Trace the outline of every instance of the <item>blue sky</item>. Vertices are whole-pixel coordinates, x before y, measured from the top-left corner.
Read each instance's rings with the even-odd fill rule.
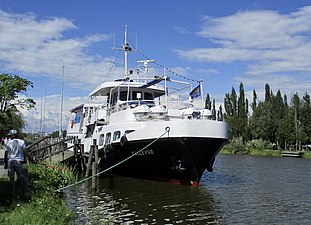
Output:
[[[271,88],[275,92],[279,89],[290,98],[293,93],[298,92],[301,96],[306,92],[310,93],[311,81],[311,1],[271,0],[254,1],[250,0],[160,0],[156,1],[136,0],[116,0],[110,1],[92,0],[88,1],[76,0],[26,0],[0,0],[0,73],[15,73],[34,82],[34,87],[27,92],[28,97],[35,99],[37,103],[37,111],[23,111],[27,124],[26,131],[38,131],[41,109],[44,111],[44,130],[51,131],[58,129],[60,105],[60,88],[63,65],[65,69],[65,111],[85,100],[88,93],[107,77],[112,62],[117,55],[112,49],[115,35],[117,48],[122,43],[125,24],[128,25],[129,39],[133,44],[137,43],[139,49],[145,55],[179,74],[195,80],[204,79],[204,92],[216,99],[217,104],[223,104],[224,94],[231,91],[232,85],[237,90],[242,81],[249,99],[254,88],[261,97],[265,83],[269,83]],[[135,53],[134,60],[142,60],[141,55]],[[66,113],[63,123],[70,118]],[[119,62],[116,71],[123,67]],[[46,103],[41,108],[41,102]]]

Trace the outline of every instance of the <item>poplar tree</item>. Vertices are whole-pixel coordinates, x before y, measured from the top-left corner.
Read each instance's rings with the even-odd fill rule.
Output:
[[[301,106],[301,111],[300,113],[301,117],[300,119],[302,128],[303,128],[304,133],[304,137],[303,142],[306,144],[310,144],[311,142],[311,104],[310,95],[307,93],[305,93],[302,99]]]
[[[205,109],[207,109],[211,110],[211,102],[209,94],[207,94],[205,102]]]
[[[239,92],[239,98],[233,86],[232,89],[231,94],[227,93],[225,96],[224,102],[225,106],[225,112],[224,117],[229,126],[229,134],[231,138],[234,137],[242,137],[245,142],[246,140],[248,128],[248,102],[245,96],[244,88],[243,83],[240,83]]]

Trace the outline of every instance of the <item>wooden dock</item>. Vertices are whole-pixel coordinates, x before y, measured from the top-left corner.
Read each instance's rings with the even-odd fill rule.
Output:
[[[49,137],[48,136],[39,139],[34,143],[28,146],[27,145],[27,149],[34,159],[36,161],[41,160],[48,159],[52,162],[64,162],[74,157],[74,153],[73,149],[69,149],[72,151],[66,151],[68,150],[66,142],[67,141],[71,140],[72,139],[62,140],[60,141],[55,143],[51,143],[48,141]]]
[[[282,157],[289,157],[302,158],[304,154],[304,152],[302,151],[282,151],[281,154]]]
[[[44,137],[37,140],[32,144],[28,146],[27,145],[27,149],[35,161],[49,160],[51,162],[66,162],[71,161],[76,163],[80,168],[81,172],[85,173],[85,177],[88,177],[92,171],[92,187],[95,188],[96,186],[96,182],[95,175],[98,173],[100,160],[98,152],[98,146],[95,139],[93,140],[93,144],[90,149],[90,153],[84,153],[84,145],[80,144],[80,140],[74,138],[70,138],[62,140],[58,142],[52,143],[49,141],[49,137]],[[74,144],[71,144],[69,148],[67,142],[73,140]]]

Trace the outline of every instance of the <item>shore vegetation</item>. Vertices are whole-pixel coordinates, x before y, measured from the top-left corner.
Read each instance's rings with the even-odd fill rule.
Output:
[[[29,179],[28,190],[24,193],[19,193],[15,199],[9,197],[10,196],[10,187],[9,178],[5,176],[0,180],[0,184],[1,188],[0,193],[0,224],[29,225],[45,224],[52,225],[64,225],[73,224],[73,212],[69,210],[61,193],[54,193],[54,191],[74,181],[75,179],[75,174],[73,169],[63,164],[57,164],[47,164],[27,165],[28,175]]]

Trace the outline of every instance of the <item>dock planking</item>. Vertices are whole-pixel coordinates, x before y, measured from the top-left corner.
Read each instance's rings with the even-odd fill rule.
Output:
[[[302,151],[282,151],[281,154],[282,157],[289,157],[302,158],[304,154],[304,152]]]

